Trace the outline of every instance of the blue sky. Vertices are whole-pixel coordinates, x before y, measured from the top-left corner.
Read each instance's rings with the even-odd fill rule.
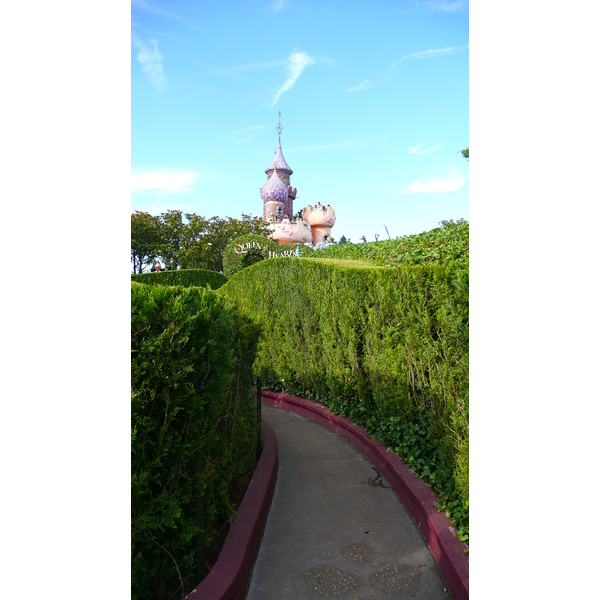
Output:
[[[393,237],[434,229],[442,219],[469,218],[469,163],[458,153],[469,144],[469,9],[467,0],[391,1],[357,2],[342,1],[258,0],[194,3],[179,1],[133,0],[131,18],[131,208],[158,214],[172,208],[208,216],[262,215],[260,191],[277,142],[276,128],[281,110],[281,142],[285,158],[293,170],[292,185],[299,190],[294,209],[319,202],[335,207],[337,220],[331,234],[337,239],[343,234],[356,242],[363,234],[371,242],[376,234],[386,238],[385,224]]]

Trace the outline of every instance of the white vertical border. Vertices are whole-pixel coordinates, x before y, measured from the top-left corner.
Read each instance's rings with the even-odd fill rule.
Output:
[[[3,290],[1,295],[3,356],[1,365],[2,429],[0,439],[3,491],[2,544],[5,558],[1,594],[10,599],[44,592],[61,597],[109,598],[128,597],[130,588],[129,273],[121,270],[129,242],[130,100],[130,5],[115,0],[93,4],[74,1],[45,2],[37,1],[4,5],[0,33],[3,73],[1,122]]]
[[[594,504],[598,467],[599,386],[596,381],[598,369],[598,229],[600,196],[598,189],[599,95],[597,81],[599,44],[592,5],[582,2],[560,5],[511,1],[503,4],[470,3],[470,228],[471,234],[470,493],[470,589],[473,599],[585,598],[597,594],[596,559],[600,528]]]

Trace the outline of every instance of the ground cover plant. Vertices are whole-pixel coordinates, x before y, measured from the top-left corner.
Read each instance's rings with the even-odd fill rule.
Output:
[[[181,270],[169,270],[138,274],[131,274],[131,280],[140,283],[148,285],[178,285],[186,287],[194,286],[197,287],[204,287],[209,286],[214,290],[222,286],[229,279],[224,275],[217,272],[204,269],[183,269]]]
[[[444,265],[428,264],[388,268],[359,266],[305,257],[264,261],[241,270],[218,291],[235,301],[240,310],[261,324],[263,331],[254,368],[263,377],[263,385],[318,401],[338,414],[348,416],[397,452],[439,494],[441,507],[453,518],[462,540],[468,540],[468,260],[454,261]]]
[[[467,221],[461,220],[456,223],[452,221],[443,221],[440,227],[427,232],[389,240],[356,244],[348,243],[332,245],[315,253],[321,257],[364,260],[382,266],[391,266],[425,264],[433,263],[446,264],[451,262],[468,260],[469,252],[469,225]]]
[[[238,313],[226,299],[205,288],[154,285],[148,286],[133,282],[131,286],[131,348],[132,524],[132,598],[165,600],[191,591],[216,558],[214,548],[223,538],[255,468],[257,430],[255,402],[248,398],[252,382],[251,366],[255,358],[259,329],[247,318]]]

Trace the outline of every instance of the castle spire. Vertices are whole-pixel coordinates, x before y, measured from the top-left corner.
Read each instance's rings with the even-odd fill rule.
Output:
[[[281,149],[281,146],[280,135],[283,128],[281,125],[281,119],[280,121],[281,115],[281,111],[279,111],[279,123],[277,127],[276,126],[276,130],[278,133],[278,148]]]
[[[281,111],[279,111],[279,121],[278,126],[275,127],[278,134],[278,146],[274,152],[275,155],[272,162],[266,170],[265,168],[265,172],[270,178],[275,165],[277,168],[279,175],[285,174],[287,175],[286,184],[289,184],[289,177],[293,172],[285,160],[283,156],[280,136],[283,129],[281,122]]]

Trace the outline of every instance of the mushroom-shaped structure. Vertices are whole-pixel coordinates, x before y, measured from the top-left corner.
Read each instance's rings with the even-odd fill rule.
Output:
[[[292,188],[290,184],[290,177],[293,173],[292,169],[288,165],[283,155],[281,145],[280,139],[279,137],[278,146],[274,151],[275,157],[265,171],[270,181],[276,174],[286,186],[288,193],[284,208],[284,213],[291,217],[293,214],[293,200],[295,199],[297,191],[296,188]]]
[[[312,235],[312,244],[314,246],[323,241],[324,235],[330,235],[331,229],[334,225],[336,220],[335,211],[330,205],[324,206],[319,202],[316,206],[308,206],[303,209],[303,219],[310,223]]]
[[[267,202],[271,206],[276,205],[274,206],[282,205],[284,213],[288,197],[287,185],[280,179],[275,168],[272,175],[263,186],[260,190],[260,194],[263,201],[263,218],[268,221],[271,215],[267,213]]]

